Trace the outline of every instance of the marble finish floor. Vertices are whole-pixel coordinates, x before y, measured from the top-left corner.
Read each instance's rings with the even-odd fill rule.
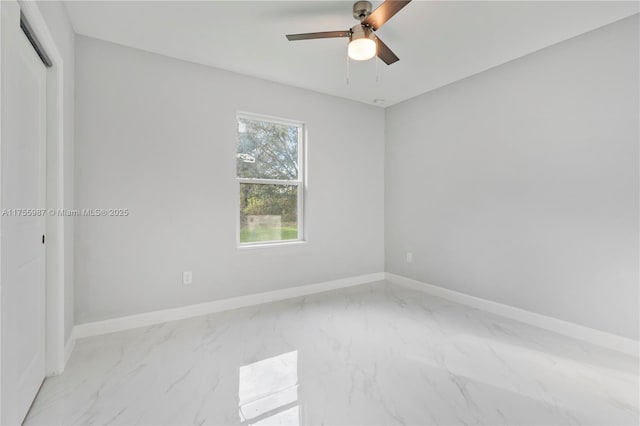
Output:
[[[281,424],[288,425],[379,425],[408,424],[567,425],[572,424],[635,425],[639,423],[639,375],[637,359],[391,284],[381,282],[321,294],[79,340],[63,375],[46,379],[26,421],[27,425],[117,424],[122,425]]]

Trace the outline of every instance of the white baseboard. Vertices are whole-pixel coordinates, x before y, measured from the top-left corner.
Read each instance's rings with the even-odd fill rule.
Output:
[[[214,301],[210,302],[151,312],[95,322],[76,325],[65,346],[65,366],[69,359],[77,339],[141,327],[177,320],[287,299],[384,280],[416,290],[515,320],[603,347],[638,357],[640,352],[640,342],[573,323],[447,289],[394,274],[381,272],[308,285]]]
[[[640,342],[627,338],[555,318],[539,314],[511,306],[469,295],[394,274],[390,273],[385,273],[386,280],[392,283],[423,292],[455,302],[515,320],[590,343],[613,350],[637,357],[640,352]]]
[[[203,315],[293,298],[343,288],[384,280],[386,275],[382,272],[352,277],[319,283],[254,294],[181,307],[157,311],[100,321],[81,324],[75,326],[73,332],[74,344],[76,339],[120,331]]]

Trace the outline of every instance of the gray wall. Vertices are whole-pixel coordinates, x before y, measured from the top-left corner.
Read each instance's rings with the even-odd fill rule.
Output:
[[[639,227],[639,68],[638,15],[631,17],[386,109],[386,173],[385,204],[386,271],[634,339],[639,337],[638,245]],[[413,264],[405,263],[406,250],[413,251]]]
[[[58,1],[47,1],[45,2],[38,2],[38,6],[57,46],[64,62],[63,77],[63,116],[64,124],[63,133],[64,137],[63,158],[63,182],[64,204],[61,208],[74,209],[74,203],[74,87],[75,34],[67,16],[63,4]],[[65,218],[64,245],[64,314],[65,342],[69,338],[74,325],[74,218]]]
[[[384,223],[384,110],[370,106],[226,72],[80,36],[76,38],[76,100],[77,104],[76,149],[76,208],[130,208],[130,218],[79,218],[76,224],[76,323],[80,323],[382,271],[384,264],[383,229]],[[236,115],[237,110],[300,120],[308,125],[308,188],[306,200],[307,245],[236,250],[237,183],[235,179]],[[180,281],[184,270],[193,270],[194,284],[184,287]]]

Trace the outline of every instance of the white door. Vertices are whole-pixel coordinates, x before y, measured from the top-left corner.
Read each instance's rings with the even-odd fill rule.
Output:
[[[37,209],[45,209],[46,83],[46,68],[20,28],[20,10],[15,0],[2,0],[0,4],[0,37],[1,41],[0,72],[1,80],[0,93],[1,97],[0,205],[2,212],[0,228],[1,352],[0,364],[1,374],[1,407],[2,425],[21,424],[44,378],[45,365],[45,252],[43,239],[45,219]]]

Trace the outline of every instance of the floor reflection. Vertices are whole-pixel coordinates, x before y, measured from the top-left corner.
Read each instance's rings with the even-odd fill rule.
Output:
[[[299,425],[298,392],[298,351],[291,351],[244,366],[239,368],[239,416],[243,425]]]

